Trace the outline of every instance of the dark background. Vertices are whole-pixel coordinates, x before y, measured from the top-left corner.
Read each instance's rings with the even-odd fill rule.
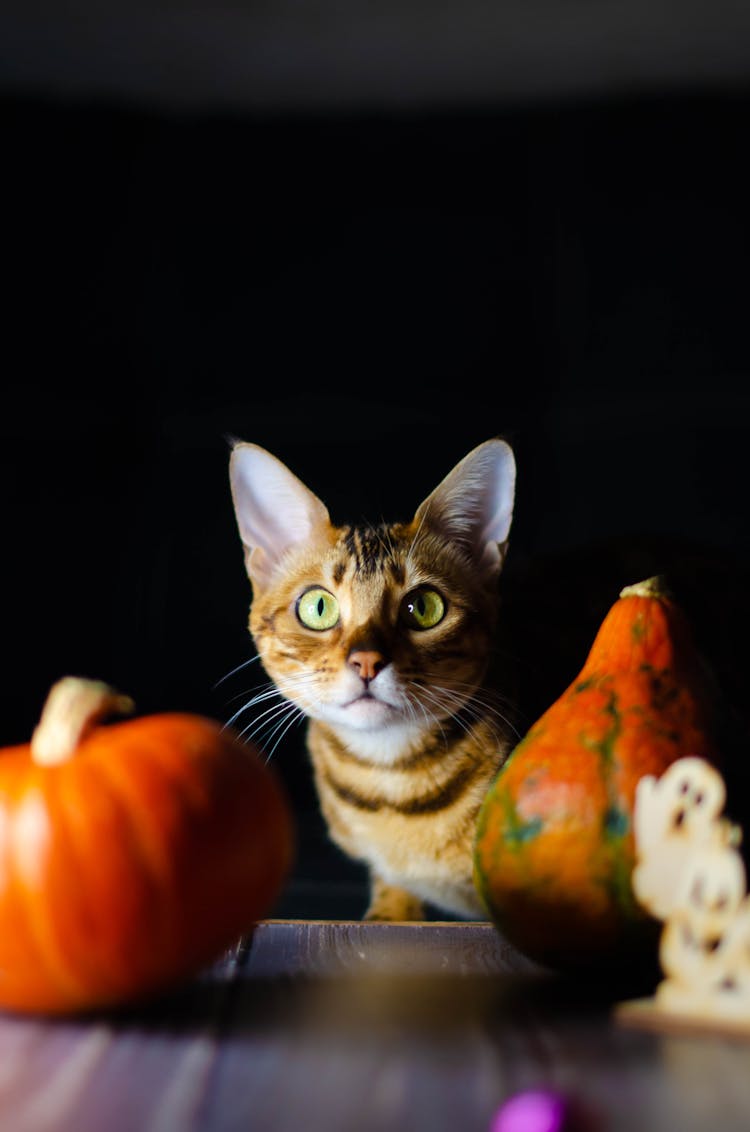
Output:
[[[306,68],[299,61],[300,28],[283,66],[210,35],[220,96],[212,97],[210,58],[198,71],[174,69],[168,40],[147,71],[127,67],[127,39],[102,60],[101,39],[61,27],[9,22],[0,59],[3,209],[2,565],[0,569],[5,656],[0,709],[5,743],[27,740],[50,683],[69,671],[104,678],[134,696],[141,711],[194,710],[227,720],[260,677],[252,666],[222,680],[252,655],[245,627],[250,593],[230,504],[227,469],[230,436],[258,442],[285,460],[327,503],[335,520],[407,516],[467,450],[489,436],[504,434],[515,447],[520,474],[505,586],[523,688],[521,716],[528,724],[577,674],[597,626],[623,585],[665,571],[740,719],[746,721],[750,522],[747,503],[750,390],[749,74],[739,43],[696,35],[692,54],[675,52],[674,28],[634,46],[621,27],[587,42],[586,32],[534,46],[534,29],[518,23],[525,70],[506,41],[494,72],[486,43],[475,87],[469,49],[452,71],[436,68],[408,84],[408,36],[377,39],[369,89],[338,39]],[[282,911],[307,914],[360,914],[363,877],[327,846],[312,794],[301,731],[273,755],[299,815],[302,852]],[[230,98],[224,57],[247,83]]]

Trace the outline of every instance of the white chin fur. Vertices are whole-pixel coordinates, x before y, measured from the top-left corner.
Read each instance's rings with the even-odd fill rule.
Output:
[[[390,704],[378,699],[370,697],[357,699],[346,705],[331,710],[330,722],[343,725],[356,730],[371,730],[390,726],[395,722],[401,722],[402,718],[400,712]]]
[[[391,764],[410,751],[421,736],[422,729],[412,721],[407,722],[394,710],[391,715],[391,722],[376,726],[351,726],[350,724],[330,721],[330,724],[340,739],[351,752],[360,758],[386,766]]]
[[[367,697],[344,705],[327,705],[315,711],[315,718],[330,725],[348,749],[361,758],[384,765],[392,763],[408,751],[421,734],[423,727],[411,718],[407,718],[402,710],[382,700]]]
[[[424,731],[426,720],[416,715],[405,699],[394,674],[389,669],[380,674],[370,696],[362,697],[364,688],[362,682],[352,674],[346,674],[336,689],[335,701],[317,702],[307,712],[309,716],[332,727],[346,747],[359,757],[385,765],[392,763],[411,749]]]

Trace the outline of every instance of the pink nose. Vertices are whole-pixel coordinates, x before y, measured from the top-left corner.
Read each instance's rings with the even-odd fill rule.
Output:
[[[372,650],[356,650],[351,652],[348,658],[348,663],[355,669],[363,681],[370,682],[384,668],[387,662],[382,653]]]

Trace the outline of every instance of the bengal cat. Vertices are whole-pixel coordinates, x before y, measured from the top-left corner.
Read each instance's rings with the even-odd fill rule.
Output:
[[[367,919],[412,920],[425,918],[425,904],[462,918],[487,919],[472,881],[472,853],[476,816],[484,794],[515,739],[502,692],[490,679],[498,612],[498,580],[508,544],[514,500],[515,462],[511,448],[503,439],[490,439],[467,454],[417,509],[412,521],[368,526],[333,526],[325,505],[278,459],[255,444],[235,443],[230,460],[231,491],[252,590],[249,628],[271,686],[260,696],[278,696],[278,710],[308,717],[308,744],[319,800],[332,840],[346,853],[368,865],[372,883]]]

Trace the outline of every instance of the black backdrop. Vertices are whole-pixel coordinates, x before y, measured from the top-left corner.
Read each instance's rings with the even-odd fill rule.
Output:
[[[5,743],[27,739],[49,684],[68,671],[100,676],[132,694],[142,710],[194,709],[227,720],[256,678],[252,666],[218,683],[252,654],[245,628],[249,595],[226,482],[229,436],[256,441],[280,455],[328,504],[334,519],[405,517],[470,447],[497,433],[512,440],[519,465],[517,506],[506,579],[506,606],[515,631],[528,721],[575,677],[597,626],[622,585],[664,570],[688,607],[700,640],[742,718],[746,713],[749,532],[745,465],[750,437],[748,94],[692,92],[426,113],[295,115],[165,112],[105,103],[7,97],[2,102],[5,294],[2,437],[4,671],[1,708]],[[273,756],[297,807],[304,842],[291,909],[303,909],[307,883],[328,875],[342,885],[329,909],[358,911],[360,875],[325,848],[299,732]]]

